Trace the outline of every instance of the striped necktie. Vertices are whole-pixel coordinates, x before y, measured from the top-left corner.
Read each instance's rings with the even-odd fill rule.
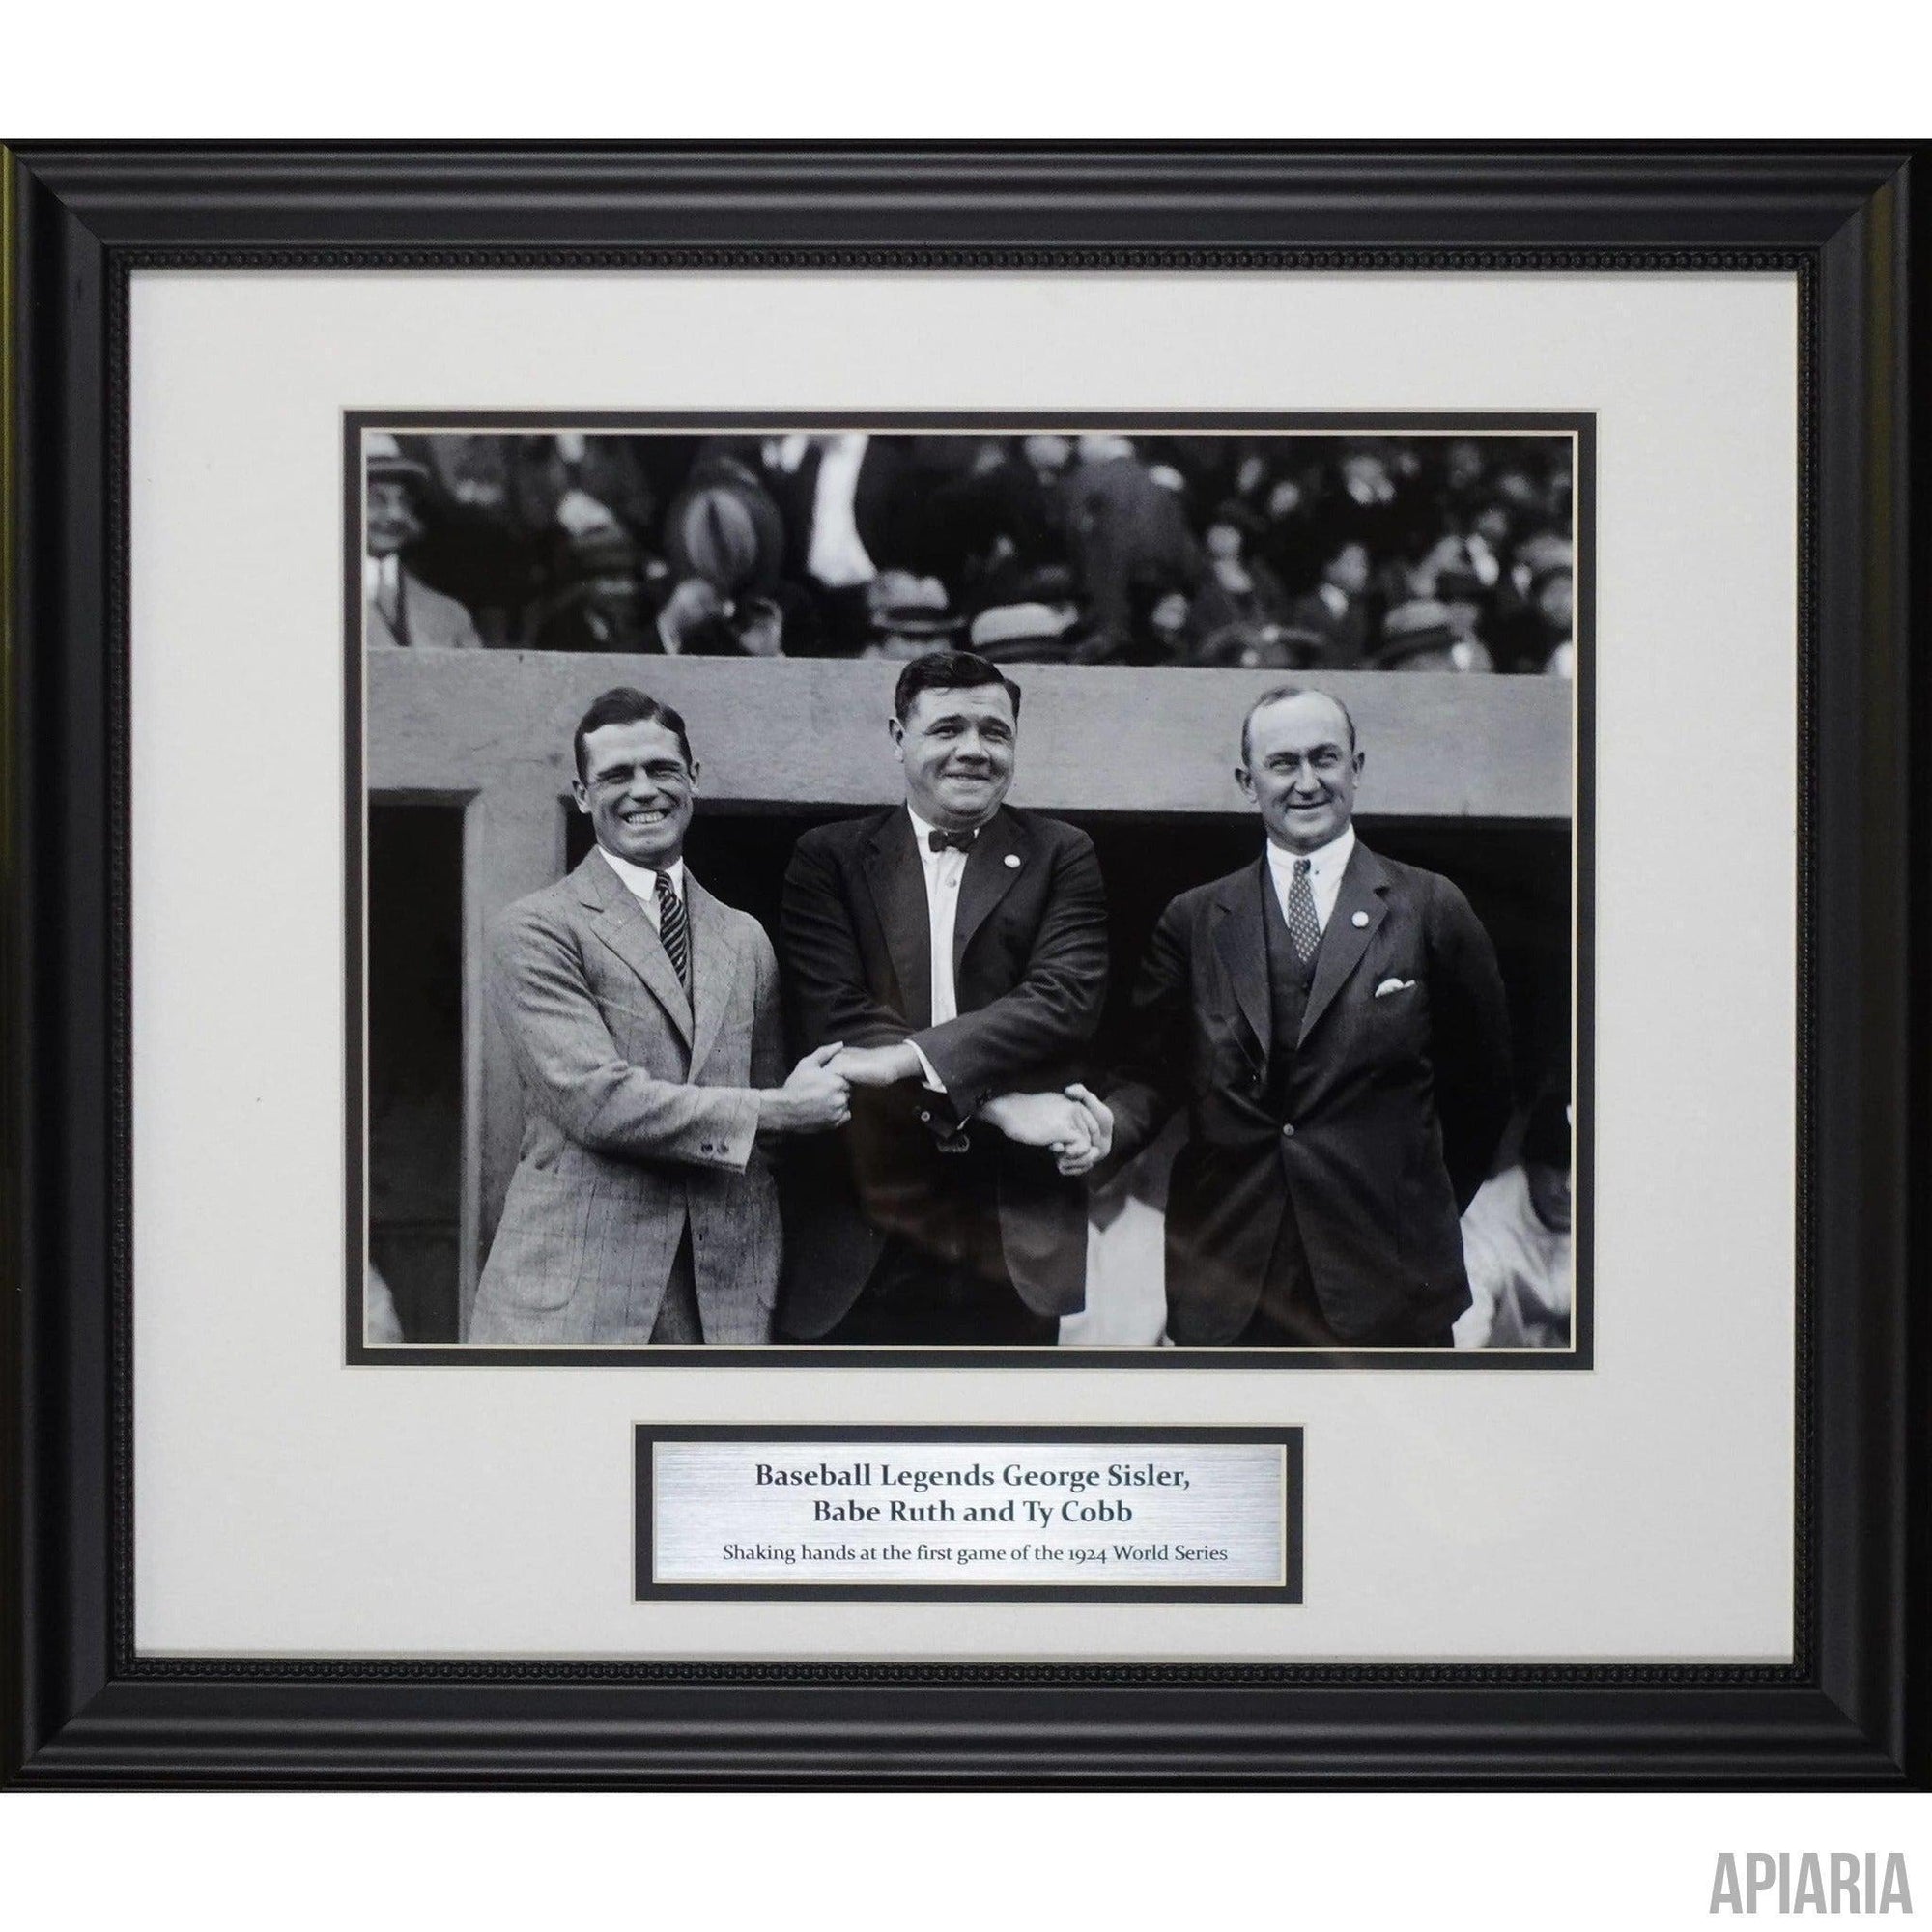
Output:
[[[659,871],[656,880],[656,892],[659,914],[659,934],[665,950],[689,996],[691,990],[690,941],[687,912],[668,871]]]

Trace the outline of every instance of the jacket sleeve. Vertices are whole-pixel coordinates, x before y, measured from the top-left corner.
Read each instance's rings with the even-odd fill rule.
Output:
[[[1459,1213],[1466,1209],[1486,1178],[1509,1117],[1512,1100],[1510,1027],[1504,987],[1492,942],[1463,893],[1447,879],[1440,879],[1433,897],[1428,926],[1436,1107],[1442,1129],[1445,1163],[1456,1194]]]
[[[586,979],[575,933],[538,910],[512,907],[494,931],[489,976],[494,1009],[508,1039],[530,1103],[547,1113],[574,1141],[602,1153],[732,1171],[746,1169],[755,1136],[759,1109],[756,1091],[663,1080],[621,1057]]]
[[[781,933],[786,963],[794,1054],[802,1055],[833,1041],[866,1047],[895,1044],[908,1037],[909,1029],[902,1017],[871,995],[856,932],[832,854],[809,836],[796,845],[781,890]]]
[[[1191,982],[1187,923],[1182,900],[1171,900],[1157,923],[1135,980],[1131,1001],[1129,1044],[1103,1098],[1115,1118],[1113,1150],[1099,1176],[1103,1180],[1151,1141],[1184,1098],[1184,1037],[1191,1013]]]
[[[753,923],[751,942],[755,967],[754,1013],[750,1074],[754,1088],[764,1090],[782,1086],[788,1070],[784,1056],[779,971],[771,941],[761,925]]]
[[[912,1036],[914,1043],[932,1065],[960,1117],[967,1117],[1044,1065],[1076,1055],[1096,1033],[1106,1002],[1108,944],[1104,887],[1096,853],[1088,836],[1068,828],[1072,836],[1058,841],[1044,913],[1021,979],[1010,991],[981,1008]]]

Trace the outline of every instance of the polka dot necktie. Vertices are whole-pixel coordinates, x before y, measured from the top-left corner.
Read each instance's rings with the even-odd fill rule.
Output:
[[[1311,862],[1305,858],[1295,860],[1287,910],[1290,934],[1299,962],[1306,967],[1319,946],[1321,934],[1309,880]]]
[[[691,986],[689,927],[686,911],[668,871],[660,871],[657,876],[656,889],[659,915],[659,933],[663,946],[689,996]]]

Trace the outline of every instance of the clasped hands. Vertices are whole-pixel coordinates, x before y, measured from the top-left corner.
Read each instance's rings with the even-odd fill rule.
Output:
[[[799,1061],[782,1087],[759,1092],[759,1130],[774,1133],[808,1133],[827,1131],[844,1125],[851,1118],[848,1081],[833,1065],[844,1051],[842,1042],[833,1042],[811,1051]]]
[[[783,1111],[795,1118],[772,1120],[778,1130],[815,1131],[842,1125],[850,1119],[849,1087],[883,1088],[923,1076],[923,1065],[910,1042],[871,1047],[847,1047],[838,1042],[816,1049],[800,1062],[777,1098],[792,1103]],[[991,1098],[980,1110],[980,1118],[1010,1141],[1050,1150],[1062,1175],[1084,1176],[1112,1151],[1113,1114],[1090,1089],[1076,1082],[1059,1093],[1010,1094]]]
[[[1017,1094],[999,1096],[986,1104],[980,1115],[1011,1141],[1051,1150],[1059,1172],[1067,1176],[1085,1175],[1111,1151],[1115,1118],[1103,1102],[1085,1086],[1074,1082],[1060,1093]]]
[[[837,1040],[814,1049],[800,1060],[781,1088],[760,1093],[759,1128],[772,1133],[816,1133],[841,1127],[851,1120],[850,1087],[884,1087],[923,1075],[923,1068],[916,1051],[907,1043],[869,1048],[848,1047]]]

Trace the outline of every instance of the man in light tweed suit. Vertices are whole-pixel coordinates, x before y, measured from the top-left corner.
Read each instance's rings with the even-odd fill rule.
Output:
[[[821,1046],[783,1078],[776,957],[757,921],[716,900],[686,871],[681,858],[699,775],[681,715],[640,692],[620,687],[596,699],[575,731],[576,805],[592,822],[597,845],[568,877],[509,906],[492,930],[489,994],[518,1064],[526,1108],[521,1153],[475,1300],[468,1340],[490,1344],[765,1343],[771,1336],[781,1257],[781,1226],[768,1140],[777,1133],[828,1131],[849,1120],[847,1084],[826,1066],[838,1047]]]

